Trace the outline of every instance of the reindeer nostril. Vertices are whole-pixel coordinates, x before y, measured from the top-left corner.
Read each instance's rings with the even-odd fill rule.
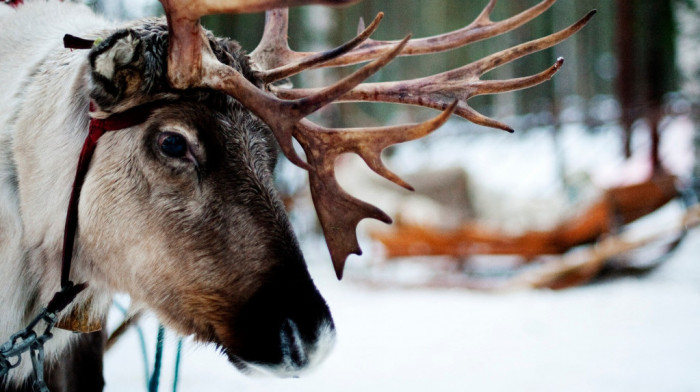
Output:
[[[305,348],[305,344],[297,326],[295,322],[287,318],[283,323],[280,332],[280,341],[283,360],[286,365],[291,368],[303,368],[308,362],[308,357]]]

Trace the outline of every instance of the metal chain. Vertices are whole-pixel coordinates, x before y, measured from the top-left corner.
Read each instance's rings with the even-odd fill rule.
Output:
[[[30,352],[34,375],[33,391],[38,392],[50,392],[44,380],[44,344],[53,337],[51,331],[57,321],[57,315],[53,312],[49,312],[45,307],[29,324],[27,327],[12,335],[9,340],[0,346],[0,378],[4,377],[10,370],[20,366],[22,359],[22,355],[26,352]],[[43,334],[38,336],[34,329],[37,325],[42,320],[47,324]]]

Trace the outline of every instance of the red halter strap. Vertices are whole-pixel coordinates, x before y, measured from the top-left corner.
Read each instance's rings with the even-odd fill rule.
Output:
[[[74,244],[78,221],[78,208],[81,190],[94,152],[99,138],[107,132],[128,128],[144,123],[162,102],[152,102],[132,108],[104,119],[91,118],[88,133],[83,145],[79,158],[66,216],[63,244],[61,274],[61,290],[55,293],[47,307],[48,312],[58,313],[74,300],[77,294],[87,287],[87,282],[75,285],[69,278]],[[95,106],[91,102],[89,111],[94,112]]]
[[[141,105],[113,115],[104,119],[91,118],[88,133],[83,145],[79,158],[67,212],[64,234],[61,283],[62,288],[72,285],[69,279],[70,268],[73,251],[74,240],[78,222],[78,207],[81,190],[95,149],[99,138],[108,132],[128,128],[145,122],[159,104],[154,102]],[[95,107],[91,102],[90,111],[94,113]]]
[[[81,190],[93,155],[100,137],[108,132],[128,128],[144,123],[157,107],[161,106],[163,102],[155,101],[134,107],[123,112],[114,114],[104,119],[90,118],[88,136],[86,137],[79,157],[66,216],[62,254],[61,279],[61,290],[56,293],[47,307],[48,312],[56,313],[62,310],[73,301],[77,294],[87,287],[87,282],[76,285],[69,279],[76,231],[78,224],[78,208]],[[92,41],[66,35],[64,39],[65,48],[76,49],[89,49],[92,45]],[[96,111],[96,105],[91,102],[89,109],[91,113]]]

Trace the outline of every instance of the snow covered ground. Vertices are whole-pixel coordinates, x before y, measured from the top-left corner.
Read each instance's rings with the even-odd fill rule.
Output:
[[[311,374],[299,379],[278,379],[243,376],[211,347],[185,343],[178,391],[364,391],[511,391],[526,390],[549,391],[700,391],[700,233],[690,234],[673,257],[652,275],[642,279],[628,278],[560,292],[530,291],[494,295],[458,290],[372,290],[346,282],[334,282],[330,267],[320,266],[313,273],[333,312],[338,331],[338,343],[330,358]],[[143,365],[136,334],[132,329],[106,357],[107,391],[144,391]],[[167,338],[161,390],[171,390],[175,338],[171,332]],[[156,328],[155,320],[142,322],[148,335],[149,345],[152,354]]]
[[[700,231],[691,232],[670,259],[656,271],[642,278],[623,278],[559,292],[535,291],[490,294],[458,290],[430,290],[372,289],[347,280],[337,283],[324,253],[307,252],[313,277],[330,305],[338,330],[337,346],[327,361],[312,373],[299,379],[277,379],[242,375],[211,347],[185,341],[178,391],[354,391],[521,391],[700,391]],[[535,132],[519,140],[519,154],[499,134],[496,145],[475,139],[471,147],[455,148],[454,160],[492,168],[490,172],[480,172],[476,179],[497,189],[507,184],[507,177],[531,176],[530,187],[515,193],[521,198],[547,186],[556,191],[548,140]],[[570,130],[562,143],[568,145],[567,161],[572,169],[591,171],[595,181],[606,184],[612,181],[610,171],[616,169],[628,181],[645,172],[643,162],[620,167],[617,151],[619,144],[604,132],[596,137]],[[143,362],[136,332],[132,329],[105,357],[106,391],[145,391]],[[664,144],[668,163],[680,174],[690,168],[687,161],[692,125],[683,117],[668,126]],[[167,335],[160,391],[172,390],[176,337],[170,331]],[[427,144],[438,164],[449,157],[450,141]],[[157,324],[153,317],[141,321],[147,337],[151,363]],[[487,152],[502,152],[500,161]],[[638,149],[644,149],[645,142],[637,141]],[[361,265],[356,258],[348,264]],[[352,267],[346,275],[352,279]]]

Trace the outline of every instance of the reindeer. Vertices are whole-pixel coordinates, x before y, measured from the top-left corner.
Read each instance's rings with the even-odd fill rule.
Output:
[[[384,212],[345,193],[335,181],[333,166],[338,154],[357,152],[375,172],[410,190],[410,186],[382,165],[380,153],[386,146],[426,136],[454,114],[489,127],[512,131],[507,125],[477,113],[466,102],[470,97],[527,88],[549,79],[563,64],[561,59],[540,74],[510,80],[486,81],[479,78],[491,69],[561,42],[586,25],[592,13],[560,32],[498,52],[457,69],[415,80],[363,84],[364,80],[397,56],[427,54],[452,49],[515,29],[547,10],[557,0],[544,0],[515,16],[496,22],[489,20],[496,1],[491,0],[474,22],[461,29],[435,37],[382,42],[369,39],[382,14],[352,40],[335,49],[317,53],[296,53],[287,47],[287,7],[308,4],[343,5],[357,0],[162,0],[167,19],[147,19],[119,24],[108,22],[82,5],[53,1],[28,1],[15,7],[0,6],[0,103],[0,275],[5,283],[0,295],[0,342],[26,325],[52,298],[66,277],[88,284],[58,316],[59,327],[45,349],[44,371],[51,391],[92,391],[103,389],[101,362],[103,335],[99,332],[72,334],[100,329],[115,292],[127,292],[135,303],[154,312],[162,323],[181,334],[217,345],[236,367],[264,369],[282,376],[294,376],[325,358],[332,344],[336,331],[327,305],[313,283],[272,177],[279,151],[309,173],[312,196],[338,278],[349,253],[361,253],[355,233],[357,223],[366,217],[391,222]],[[424,123],[369,129],[327,129],[304,118],[329,103],[344,101],[380,101],[432,107],[443,112]],[[258,47],[248,56],[235,41],[217,37],[199,27],[199,17],[214,13],[267,11],[264,35]],[[341,66],[368,63],[349,76],[325,88],[296,89],[273,83],[311,68]],[[2,390],[29,390],[31,385],[29,360],[24,361],[0,382]],[[94,157],[86,159],[84,175],[76,174],[75,165],[96,124],[113,124],[98,141],[93,139]],[[65,33],[84,38],[90,50],[69,50],[61,43]],[[307,160],[300,158],[292,146],[293,137],[302,145]]]

